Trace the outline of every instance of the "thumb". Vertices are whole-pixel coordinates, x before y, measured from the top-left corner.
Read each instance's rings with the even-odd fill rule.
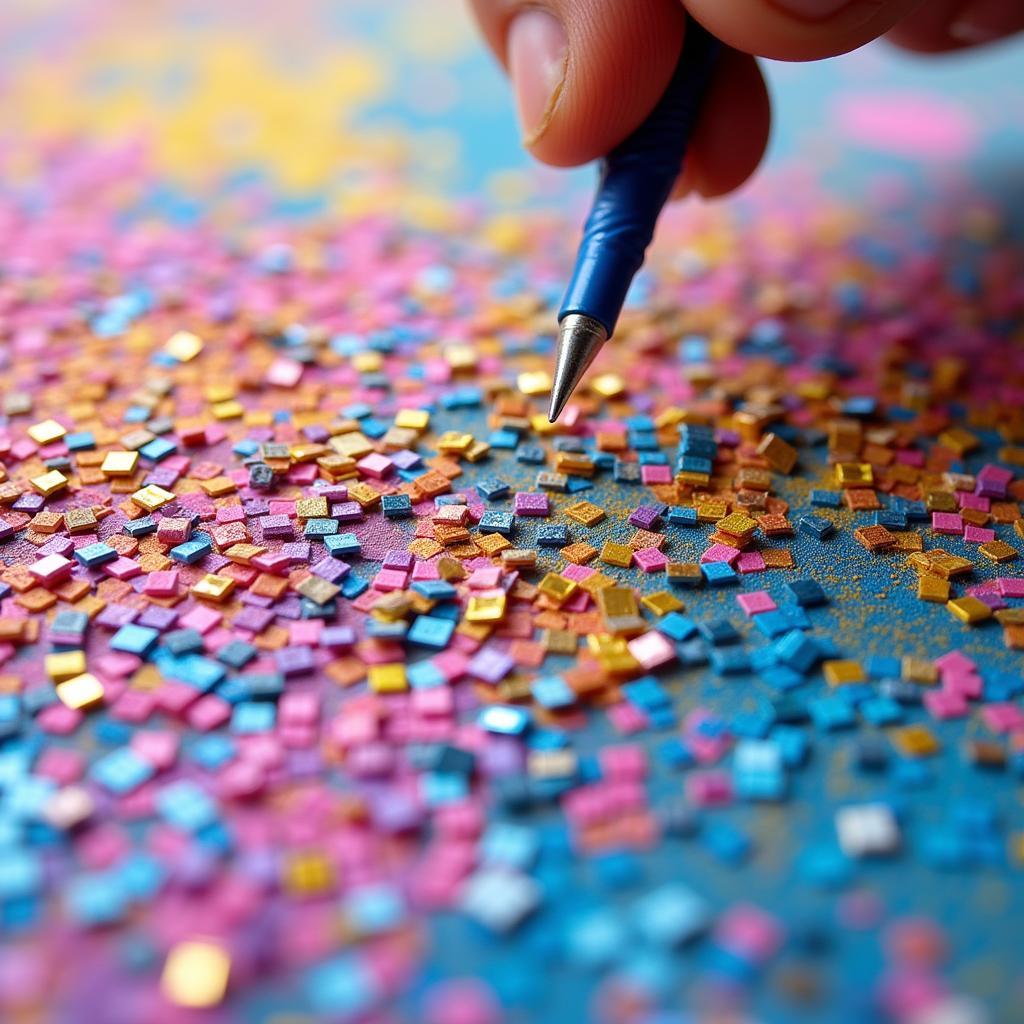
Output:
[[[630,3],[584,0],[470,0],[490,46],[506,68],[512,80],[524,145],[541,161],[560,166],[580,164],[607,153],[642,121],[662,94],[673,71],[681,43],[685,16],[679,0],[634,0]]]

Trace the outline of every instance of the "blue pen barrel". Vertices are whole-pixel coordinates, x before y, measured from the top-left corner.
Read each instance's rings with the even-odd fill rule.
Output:
[[[558,319],[573,313],[583,313],[602,323],[611,337],[633,278],[641,266],[660,214],[681,168],[703,94],[721,45],[694,20],[688,21],[680,56],[667,89],[648,118],[603,160],[596,199],[585,224],[574,273],[565,294]]]

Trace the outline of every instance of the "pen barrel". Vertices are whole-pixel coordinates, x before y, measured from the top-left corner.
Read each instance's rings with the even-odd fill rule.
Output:
[[[573,313],[583,313],[601,322],[611,336],[633,277],[641,267],[659,215],[678,175],[697,116],[698,109],[720,49],[718,41],[692,19],[688,22],[680,56],[665,92],[647,119],[603,160],[597,195],[585,224],[574,273],[566,291],[558,319]]]

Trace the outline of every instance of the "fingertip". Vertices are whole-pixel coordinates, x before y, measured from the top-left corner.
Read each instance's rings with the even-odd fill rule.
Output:
[[[574,166],[603,156],[641,123],[663,93],[673,70],[682,40],[685,15],[678,0],[633,0],[629,4],[588,0],[470,0],[490,46],[511,75],[524,146],[540,161],[557,166]]]
[[[538,126],[524,126],[524,144],[537,159],[556,166],[574,166],[602,157],[640,124],[662,95],[672,73],[682,40],[684,15],[676,0],[647,0],[629,5],[605,3],[601,0],[560,0],[558,7],[568,35],[567,57],[557,97]],[[520,86],[513,75],[514,89]]]

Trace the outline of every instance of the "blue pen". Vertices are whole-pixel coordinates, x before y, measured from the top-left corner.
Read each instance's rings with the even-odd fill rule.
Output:
[[[646,120],[602,161],[600,184],[583,233],[574,271],[559,313],[559,339],[549,418],[554,423],[594,357],[613,332],[632,279],[641,266],[659,216],[680,170],[702,97],[720,50],[720,43],[692,19],[687,24],[680,56],[666,91]]]

